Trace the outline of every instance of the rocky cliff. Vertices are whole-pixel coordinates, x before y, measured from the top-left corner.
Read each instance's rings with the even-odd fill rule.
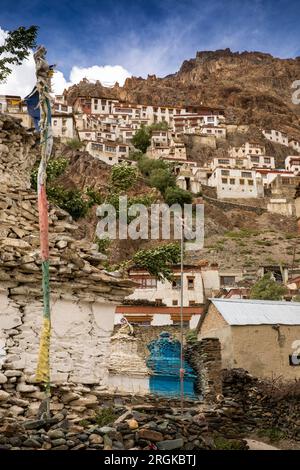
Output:
[[[127,79],[123,87],[117,85],[112,88],[105,88],[99,82],[93,84],[83,81],[69,89],[66,93],[71,103],[78,96],[104,96],[144,104],[150,103],[155,105],[220,105],[226,107],[227,121],[239,124],[252,124],[265,127],[279,128],[300,139],[300,106],[292,104],[292,83],[300,78],[300,58],[290,59],[280,59],[261,52],[252,52],[232,53],[229,48],[224,50],[197,52],[196,57],[189,60],[185,60],[177,73],[161,78],[151,75],[146,79],[134,77]]]

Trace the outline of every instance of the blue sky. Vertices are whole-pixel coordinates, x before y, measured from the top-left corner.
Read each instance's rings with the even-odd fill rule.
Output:
[[[7,31],[22,25],[28,26],[34,23],[40,27],[38,42],[48,48],[48,59],[50,63],[55,63],[59,72],[56,76],[60,89],[71,83],[77,83],[83,76],[113,83],[116,79],[122,84],[127,76],[133,75],[146,77],[148,73],[163,76],[177,71],[184,60],[195,56],[196,50],[212,50],[229,47],[234,51],[253,50],[268,52],[278,57],[294,57],[300,55],[300,33],[299,29],[300,7],[299,0],[210,0],[66,0],[53,0],[49,2],[38,0],[0,0],[0,29]],[[32,60],[28,67],[21,71],[21,78],[19,69],[15,71],[6,87],[0,86],[0,92],[18,91],[25,94],[33,83],[34,65]],[[102,66],[111,66],[104,70]]]
[[[1,0],[0,27],[8,31],[20,25],[38,24],[40,28],[39,41],[47,46],[49,61],[57,63],[59,69],[67,76],[73,66],[86,67],[93,65],[121,65],[132,74],[145,76],[148,72],[163,75],[176,71],[184,59],[195,56],[196,50],[203,50],[229,47],[234,50],[262,50],[281,57],[292,57],[300,54],[300,36],[299,27],[300,1],[264,0],[239,1],[233,0],[188,1],[184,0],[108,0],[56,1],[46,2],[38,0]]]

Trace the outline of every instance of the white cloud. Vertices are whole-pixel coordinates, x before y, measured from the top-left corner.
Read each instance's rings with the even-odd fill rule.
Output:
[[[55,71],[52,81],[52,89],[55,94],[61,94],[65,88],[77,83],[84,78],[94,81],[98,80],[105,86],[109,86],[117,82],[121,85],[123,85],[126,79],[132,75],[127,70],[119,65],[112,66],[108,65],[103,66],[95,65],[85,68],[74,65],[71,70],[69,80],[66,79],[61,71]],[[11,66],[12,72],[8,77],[5,83],[0,84],[0,94],[10,94],[19,95],[23,98],[32,90],[36,82],[35,71],[35,65],[33,55],[31,52],[29,56],[20,66]],[[6,33],[0,26],[0,44],[3,44]]]

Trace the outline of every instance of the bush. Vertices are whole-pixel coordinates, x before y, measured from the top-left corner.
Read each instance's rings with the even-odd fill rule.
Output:
[[[61,208],[65,210],[75,219],[85,216],[88,210],[89,206],[87,201],[85,201],[80,191],[76,189],[68,190],[60,186],[53,186],[46,189],[50,201],[56,204]]]
[[[175,177],[171,174],[169,170],[161,168],[162,169],[158,169],[151,171],[151,172],[149,180],[150,185],[158,189],[163,193],[163,195],[167,188],[171,186],[175,186]]]
[[[150,274],[161,280],[165,279],[170,280],[172,279],[172,269],[168,266],[179,263],[180,259],[180,248],[179,244],[173,243],[168,243],[170,244],[161,245],[155,248],[150,249],[146,250],[140,250],[133,255],[132,261],[135,266],[146,269]]]
[[[287,292],[286,287],[278,283],[271,278],[271,274],[267,273],[260,279],[257,282],[252,288],[250,292],[250,299],[273,300],[282,300],[283,295]]]
[[[126,190],[132,187],[136,183],[137,177],[137,172],[136,168],[127,164],[117,164],[119,165],[114,165],[111,171],[111,182],[114,187],[122,190]]]
[[[103,203],[103,197],[100,192],[90,187],[87,187],[85,190],[85,194],[87,195],[88,199],[88,203],[89,207],[91,207],[95,205],[99,205]]]
[[[111,241],[108,237],[104,238],[100,238],[96,237],[95,243],[99,246],[98,247],[99,252],[105,254],[107,251],[111,243]]]
[[[84,145],[85,144],[78,139],[74,138],[67,141],[66,144],[70,149],[75,150],[80,150]]]
[[[149,178],[152,172],[153,171],[159,169],[168,169],[168,165],[162,160],[153,160],[145,156],[143,156],[138,162],[138,167],[140,171],[145,177]]]
[[[62,157],[61,158],[53,159],[54,160],[49,160],[47,167],[46,173],[47,175],[47,182],[49,183],[64,173],[68,165],[68,160]],[[34,166],[31,173],[31,187],[35,189],[37,189],[37,180],[39,165],[40,162],[37,162]]]
[[[170,206],[173,204],[179,204],[182,206],[185,204],[191,204],[193,199],[193,198],[190,192],[184,190],[176,186],[174,187],[168,187],[165,192],[164,198],[166,203]]]

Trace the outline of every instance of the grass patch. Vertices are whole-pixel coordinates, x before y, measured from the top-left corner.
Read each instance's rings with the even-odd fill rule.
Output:
[[[258,434],[259,437],[266,437],[272,442],[278,441],[285,438],[286,437],[286,433],[280,429],[275,427],[273,428],[268,428],[259,430],[257,434]]]
[[[243,450],[245,447],[242,441],[235,439],[226,439],[220,436],[214,438],[214,446],[216,450]]]
[[[243,230],[235,231],[229,231],[224,234],[225,236],[226,237],[232,239],[237,239],[250,238],[250,237],[259,235],[260,232],[256,230],[246,229],[241,229]]]

